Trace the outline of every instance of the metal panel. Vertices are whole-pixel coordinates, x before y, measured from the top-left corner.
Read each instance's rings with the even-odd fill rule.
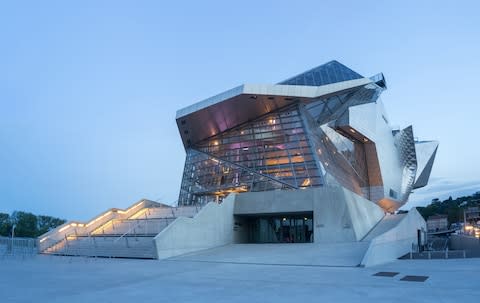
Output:
[[[408,201],[408,197],[412,190],[415,179],[417,168],[417,162],[415,148],[415,143],[414,139],[412,126],[409,126],[398,133],[396,137],[397,146],[398,146],[401,164],[403,168],[401,185],[400,190],[400,198],[392,197],[395,199],[404,202]]]
[[[436,141],[425,141],[421,142],[416,142],[415,145],[418,166],[417,173],[414,185],[414,189],[423,187],[427,185],[433,165],[439,143]]]

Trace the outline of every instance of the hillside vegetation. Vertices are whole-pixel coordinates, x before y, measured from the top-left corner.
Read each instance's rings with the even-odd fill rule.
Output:
[[[465,196],[454,199],[451,197],[441,202],[439,199],[433,199],[429,205],[425,207],[417,207],[417,209],[426,221],[429,216],[435,215],[439,215],[443,214],[448,216],[449,225],[450,224],[458,222],[463,222],[464,216],[464,209],[468,207],[472,207],[476,206],[480,207],[480,192],[477,192],[469,196]]]

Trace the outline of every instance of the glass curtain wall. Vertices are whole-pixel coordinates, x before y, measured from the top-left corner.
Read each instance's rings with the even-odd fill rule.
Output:
[[[308,243],[313,242],[313,219],[311,214],[306,215],[283,215],[251,218],[247,220],[248,236],[248,243]]]
[[[188,150],[179,199],[179,205],[203,204],[212,201],[220,201],[230,192],[263,191],[277,189],[294,189],[322,185],[322,178],[307,138],[302,119],[297,104],[270,114],[195,144]]]

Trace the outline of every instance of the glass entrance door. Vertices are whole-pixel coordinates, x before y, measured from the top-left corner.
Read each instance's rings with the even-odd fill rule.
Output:
[[[313,242],[313,221],[312,214],[306,214],[302,215],[294,215],[270,216],[250,218],[248,222],[249,243],[304,243]]]

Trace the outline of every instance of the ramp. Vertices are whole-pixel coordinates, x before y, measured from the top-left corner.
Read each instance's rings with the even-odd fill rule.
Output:
[[[299,266],[320,266],[343,267],[354,267],[359,265],[369,246],[369,242],[345,242],[343,243],[329,243],[317,244],[313,243],[265,244],[232,244],[220,247],[170,258],[167,260],[184,261],[211,262],[224,263],[247,264],[282,265]]]
[[[368,233],[367,234],[361,241],[370,241],[372,240],[376,237],[390,230],[400,223],[399,222],[405,218],[407,214],[398,214],[396,215],[387,215]]]

